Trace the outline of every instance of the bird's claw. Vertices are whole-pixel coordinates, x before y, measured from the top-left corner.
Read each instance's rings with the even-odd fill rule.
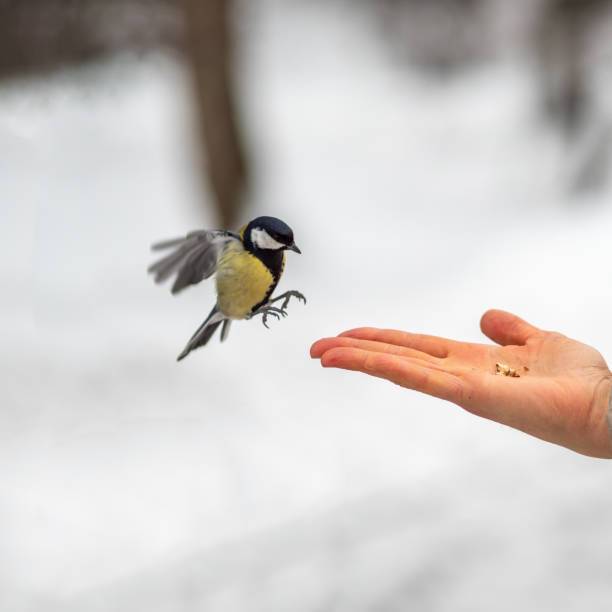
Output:
[[[273,316],[279,320],[283,315],[283,318],[287,314],[280,309],[272,306],[269,306],[262,309],[254,314],[262,314],[262,322],[265,327],[269,329],[267,322],[268,316]]]
[[[280,308],[283,312],[286,312],[291,298],[293,297],[297,299],[305,304],[307,303],[306,297],[300,292],[295,290],[291,290],[282,295],[277,299],[284,299]]]
[[[267,321],[269,316],[273,316],[277,318],[277,320],[288,316],[287,308],[291,298],[294,297],[305,304],[306,300],[305,296],[298,291],[292,290],[283,294],[274,300],[272,300],[247,317],[250,318],[261,313],[262,317],[262,322],[265,327],[269,329],[268,323]],[[280,307],[271,306],[273,305],[271,304],[280,300],[283,300]]]

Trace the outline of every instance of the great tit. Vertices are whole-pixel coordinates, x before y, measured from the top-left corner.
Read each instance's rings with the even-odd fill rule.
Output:
[[[221,342],[227,338],[232,320],[249,319],[261,313],[263,324],[267,327],[267,318],[271,315],[278,319],[287,315],[286,309],[292,296],[306,303],[306,299],[299,291],[288,291],[275,298],[271,297],[283,273],[286,249],[302,254],[295,243],[292,229],[282,221],[274,217],[262,216],[251,221],[237,233],[223,230],[200,230],[189,233],[185,237],[165,241],[152,245],[153,250],[173,249],[171,253],[151,265],[148,270],[159,284],[177,273],[171,291],[174,295],[188,286],[196,284],[216,273],[217,302],[208,316],[191,338],[176,360],[181,361],[193,350],[206,344],[221,324]],[[283,299],[280,308],[272,305]]]

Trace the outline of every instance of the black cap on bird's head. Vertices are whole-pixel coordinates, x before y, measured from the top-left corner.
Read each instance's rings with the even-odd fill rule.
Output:
[[[295,243],[292,229],[285,223],[278,218],[267,216],[262,216],[254,219],[247,225],[242,233],[244,243],[247,249],[252,250],[291,250],[299,254],[302,253]]]

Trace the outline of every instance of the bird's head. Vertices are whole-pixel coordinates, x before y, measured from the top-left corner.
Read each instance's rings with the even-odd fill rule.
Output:
[[[261,216],[251,221],[244,229],[242,233],[243,241],[247,250],[267,250],[272,251],[291,250],[301,255],[301,252],[295,243],[292,229],[285,223],[278,218],[266,216]]]

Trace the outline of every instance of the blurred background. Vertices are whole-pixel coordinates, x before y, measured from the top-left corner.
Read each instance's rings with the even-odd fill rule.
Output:
[[[0,609],[13,612],[160,611],[370,612],[461,610],[609,610],[612,599],[612,474],[609,462],[588,459],[470,415],[451,405],[350,373],[323,370],[307,356],[311,341],[355,326],[376,325],[479,341],[478,318],[489,307],[506,308],[539,325],[588,342],[612,361],[612,167],[612,2],[601,0],[258,0],[1,0],[0,5],[0,222],[2,233],[0,324]],[[237,227],[260,213],[279,216],[292,226],[304,255],[290,257],[280,289],[301,289],[309,299],[307,307],[292,302],[289,319],[273,324],[237,323],[225,345],[215,341],[178,366],[175,357],[215,301],[213,283],[192,288],[176,299],[146,276],[150,243],[202,227]]]

